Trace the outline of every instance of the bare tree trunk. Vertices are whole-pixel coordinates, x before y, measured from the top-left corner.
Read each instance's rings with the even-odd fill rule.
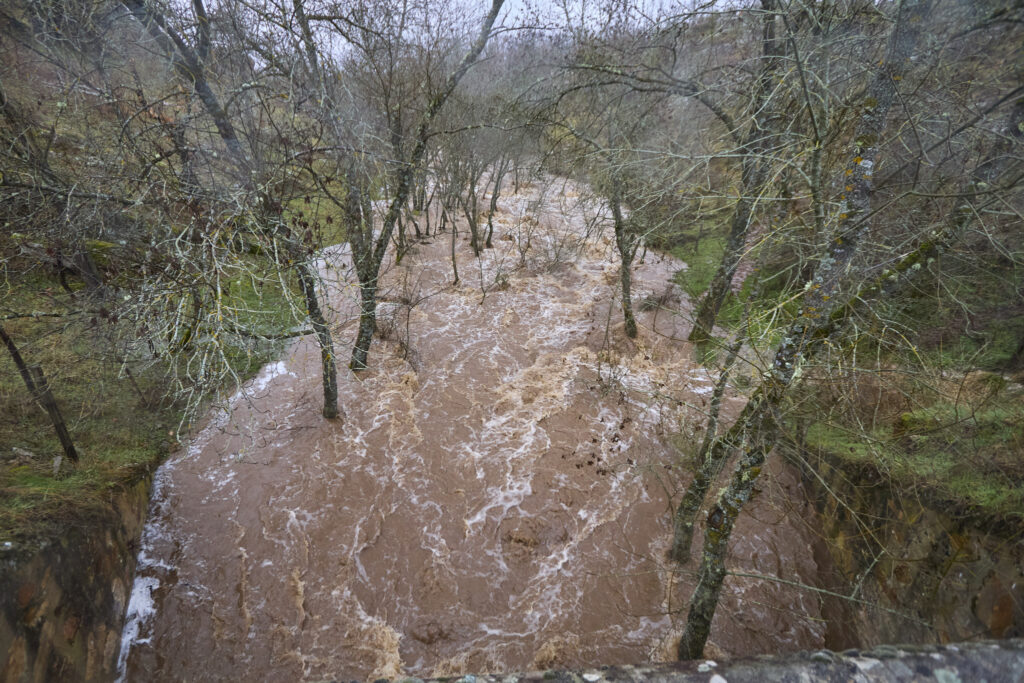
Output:
[[[477,221],[477,196],[471,184],[468,196],[464,198],[460,196],[459,202],[463,209],[463,212],[466,217],[468,226],[470,231],[470,245],[474,252],[474,256],[479,257],[481,252],[480,243],[479,229]]]
[[[202,2],[194,2],[200,30],[198,52],[192,50],[181,36],[171,29],[161,14],[150,9],[144,0],[124,0],[122,4],[129,9],[172,60],[179,77],[193,86],[208,115],[212,118],[219,135],[244,179],[245,184],[256,201],[261,201],[265,208],[275,204],[253,187],[253,178],[249,172],[251,167],[231,119],[207,80],[205,63],[210,49],[207,17]],[[318,302],[313,275],[304,264],[299,266],[300,282],[308,311],[321,349],[324,383],[324,416],[330,418],[338,416],[336,370],[332,338]],[[322,98],[326,97],[310,29],[301,0],[292,0],[303,33],[307,59]],[[301,255],[296,261],[302,264]]]
[[[765,154],[769,132],[766,102],[772,86],[772,77],[780,60],[779,40],[776,36],[775,0],[761,0],[763,13],[762,46],[762,64],[754,99],[755,116],[739,149],[742,159],[741,182],[741,194],[734,209],[724,253],[719,266],[701,302],[688,341],[701,345],[709,340],[716,320],[730,288],[746,242],[756,198],[766,175],[768,163]]]
[[[413,211],[424,211],[427,206],[427,178],[426,169],[421,168],[416,173],[414,181],[415,185],[413,193]]]
[[[248,177],[249,162],[229,116],[207,80],[201,42],[201,50],[198,54],[191,49],[182,37],[175,32],[167,23],[163,15],[150,9],[144,0],[123,0],[123,4],[147,30],[165,52],[171,59],[180,78],[191,84],[207,112],[213,120],[219,136],[244,175]]]
[[[609,199],[613,216],[614,229],[617,247],[620,257],[620,279],[622,303],[626,335],[633,340],[637,337],[638,329],[632,308],[631,293],[631,269],[638,243],[634,236],[630,232],[621,211],[621,179],[613,173],[611,181],[612,185]]]
[[[450,253],[453,272],[454,277],[453,282],[453,286],[459,284],[460,279],[457,267],[456,248],[456,241],[457,231],[453,228],[451,232],[450,247]]]
[[[320,307],[315,287],[316,279],[307,263],[299,262],[297,269],[300,284],[305,300],[312,327],[318,340],[321,351],[322,374],[324,403],[322,411],[323,416],[328,419],[337,418],[339,414],[338,401],[337,372],[332,337],[327,323]]]
[[[503,156],[499,163],[495,172],[494,183],[490,200],[487,222],[488,227],[485,245],[485,248],[493,248],[493,217],[496,212],[502,183],[504,177],[507,171],[509,163],[507,157]]]
[[[375,316],[375,299],[379,272],[400,211],[407,201],[411,187],[414,173],[421,163],[427,147],[430,125],[461,79],[482,52],[489,38],[492,27],[505,0],[492,0],[492,5],[475,40],[456,68],[449,76],[442,90],[433,97],[420,119],[413,149],[405,164],[398,173],[395,193],[384,218],[381,233],[372,248],[369,240],[360,241],[364,252],[358,253],[358,245],[353,242],[353,258],[363,263],[365,270],[360,277],[362,306],[360,329],[353,352],[350,367],[355,370],[364,369],[376,322],[362,319],[368,316]]]
[[[66,457],[73,462],[79,462],[79,456],[76,450],[56,401],[51,392],[41,367],[37,364],[26,364],[17,347],[1,325],[0,328],[0,338],[7,348],[27,388],[32,396],[47,413],[53,425]]]
[[[406,221],[411,222],[414,228],[414,234],[417,239],[421,239],[423,235],[420,229],[419,224],[415,217],[411,212],[406,212]]]
[[[376,319],[375,315],[377,287],[375,283],[360,281],[360,311],[359,326],[351,360],[350,368],[355,371],[362,370],[367,368],[368,351],[374,334],[376,330]]]
[[[408,249],[408,246],[406,237],[405,224],[402,218],[402,214],[400,212],[397,218],[397,225],[396,254],[395,258],[396,264],[400,263],[405,254]]]
[[[737,267],[742,256],[749,228],[754,201],[754,197],[750,195],[762,182],[764,161],[760,159],[755,159],[749,155],[744,158],[743,187],[743,196],[739,198],[733,213],[730,231],[721,262],[700,304],[688,340],[693,343],[701,344],[710,339],[714,325],[722,305],[730,290]]]
[[[369,347],[376,329],[376,297],[379,272],[379,264],[374,264],[372,251],[374,234],[372,209],[365,183],[366,179],[355,172],[350,172],[347,177],[347,192],[344,206],[345,218],[348,230],[348,240],[352,250],[353,260],[360,285],[360,312],[358,332],[349,367],[355,371],[365,369],[367,365]]]

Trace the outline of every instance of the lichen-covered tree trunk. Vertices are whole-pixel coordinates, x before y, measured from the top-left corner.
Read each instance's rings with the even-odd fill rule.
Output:
[[[744,444],[744,452],[730,483],[708,513],[703,554],[696,588],[692,596],[687,624],[678,652],[680,659],[698,658],[703,651],[725,574],[725,559],[729,540],[735,520],[745,504],[758,477],[766,454],[773,445],[779,429],[775,414],[803,362],[818,351],[842,326],[850,312],[848,308],[866,300],[863,291],[852,291],[843,296],[840,285],[869,226],[873,165],[878,153],[877,142],[884,129],[888,112],[896,97],[895,84],[900,81],[919,37],[920,26],[932,0],[903,0],[898,11],[897,21],[891,33],[886,58],[868,87],[862,114],[857,128],[851,165],[859,167],[858,171],[845,175],[854,187],[845,191],[851,195],[840,217],[840,232],[831,240],[810,281],[802,308],[784,334],[774,356],[771,369],[723,440],[727,444]],[[933,249],[937,243],[928,242],[920,249]],[[902,260],[917,258],[915,253]]]
[[[676,510],[674,521],[673,542],[669,552],[669,559],[678,563],[683,564],[689,561],[694,527],[697,514],[714,477],[722,468],[731,448],[730,444],[717,438],[718,423],[722,402],[732,367],[738,357],[743,341],[742,337],[733,342],[712,395],[704,437],[696,459],[698,467]]]
[[[376,330],[376,295],[377,289],[374,283],[360,282],[360,309],[359,326],[350,364],[350,368],[354,371],[362,370],[367,368],[368,352],[374,334]]]
[[[730,536],[739,513],[749,500],[766,455],[766,446],[770,439],[767,427],[760,427],[754,443],[747,447],[729,485],[709,511],[705,527],[704,556],[698,576],[698,583],[690,603],[686,628],[678,646],[678,658],[683,659],[695,659],[701,657],[708,636],[726,572],[724,560],[727,553]]]

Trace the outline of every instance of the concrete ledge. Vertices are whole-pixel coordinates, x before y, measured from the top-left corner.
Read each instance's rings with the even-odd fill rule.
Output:
[[[700,660],[644,666],[617,666],[591,670],[554,670],[527,673],[472,675],[428,680],[464,683],[598,683],[602,682],[727,683],[832,683],[915,682],[936,681],[940,683],[1021,683],[1024,679],[1024,638],[998,641],[983,641],[937,646],[882,646],[866,651],[849,650],[839,654],[826,650],[774,656],[765,656],[721,662]],[[407,683],[420,683],[422,678],[395,679]]]

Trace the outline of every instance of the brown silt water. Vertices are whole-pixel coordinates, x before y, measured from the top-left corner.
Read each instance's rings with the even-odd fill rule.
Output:
[[[127,681],[372,679],[634,663],[670,659],[684,623],[694,567],[676,568],[664,559],[671,537],[671,499],[690,478],[678,448],[698,440],[714,378],[694,363],[685,340],[687,300],[668,283],[683,263],[651,253],[635,269],[635,299],[669,303],[637,313],[641,331],[635,343],[625,339],[618,302],[618,267],[612,242],[571,185],[558,185],[543,201],[536,192],[502,199],[493,248],[475,260],[461,232],[457,241],[461,283],[452,287],[448,234],[431,237],[387,271],[379,318],[385,339],[374,341],[369,371],[338,370],[342,419],[328,422],[320,416],[319,350],[313,339],[301,339],[210,416],[158,472],[124,639],[123,676]],[[816,593],[778,582],[729,577],[712,631],[709,654],[724,655],[822,647],[825,630]],[[796,478],[777,464],[736,528],[730,567],[810,585],[816,578],[809,510]],[[331,291],[337,347],[347,349],[355,335],[356,293],[346,248],[328,249],[321,266]],[[734,412],[742,399],[733,397],[725,412]]]

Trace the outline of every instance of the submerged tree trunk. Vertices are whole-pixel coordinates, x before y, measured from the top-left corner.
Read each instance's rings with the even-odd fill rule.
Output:
[[[635,236],[631,234],[622,213],[621,206],[621,179],[614,176],[611,180],[612,185],[609,198],[612,211],[616,244],[620,257],[620,281],[625,330],[626,335],[633,340],[637,337],[638,329],[632,308],[631,293],[631,268],[638,244]]]
[[[377,288],[375,282],[366,282],[360,281],[360,312],[358,332],[353,350],[350,368],[354,371],[362,370],[367,368],[368,352],[374,334],[376,330],[376,296]]]

